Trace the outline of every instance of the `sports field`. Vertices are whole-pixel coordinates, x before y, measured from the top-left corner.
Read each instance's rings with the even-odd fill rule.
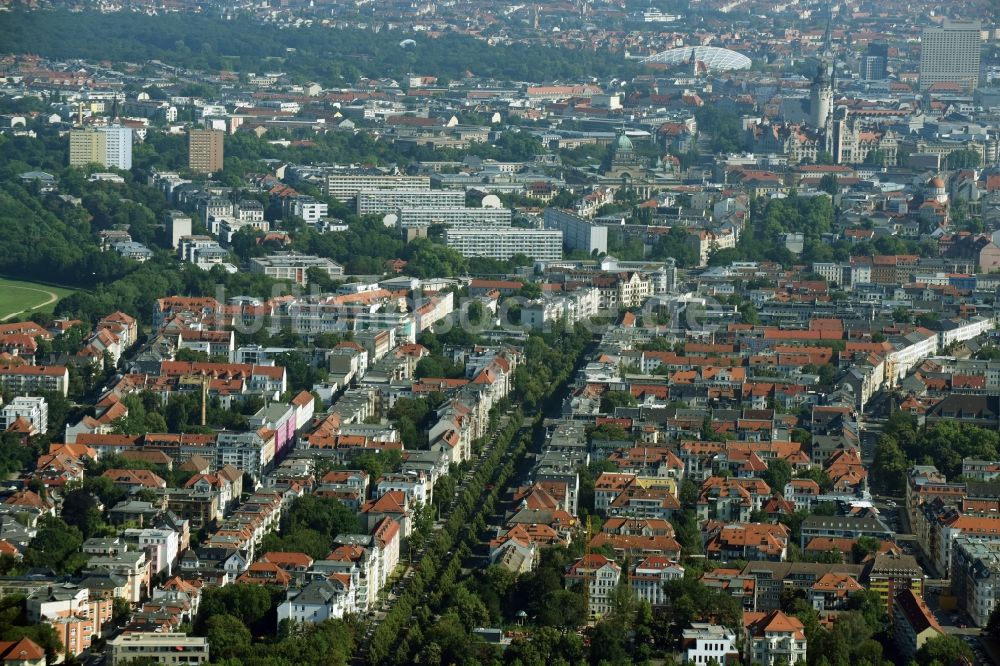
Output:
[[[0,278],[0,321],[6,321],[19,316],[27,317],[36,312],[50,313],[60,299],[73,293],[73,290],[34,283],[11,280]]]

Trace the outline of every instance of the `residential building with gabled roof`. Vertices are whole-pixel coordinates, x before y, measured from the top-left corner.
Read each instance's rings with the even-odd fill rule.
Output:
[[[743,621],[745,634],[744,651],[744,659],[746,663],[760,664],[762,666],[775,666],[780,663],[793,664],[806,660],[807,643],[803,625],[796,617],[787,615],[779,610],[766,613],[744,612]]]

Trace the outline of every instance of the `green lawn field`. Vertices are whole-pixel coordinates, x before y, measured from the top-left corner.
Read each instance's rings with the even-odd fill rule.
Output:
[[[11,280],[0,278],[0,322],[19,317],[25,318],[36,312],[50,313],[60,299],[73,293],[73,290],[34,283]]]

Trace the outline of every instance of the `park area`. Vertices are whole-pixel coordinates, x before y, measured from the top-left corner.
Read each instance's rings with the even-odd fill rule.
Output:
[[[33,283],[0,278],[0,321],[6,321],[20,317],[27,317],[36,312],[51,313],[59,300],[71,294],[74,290]]]

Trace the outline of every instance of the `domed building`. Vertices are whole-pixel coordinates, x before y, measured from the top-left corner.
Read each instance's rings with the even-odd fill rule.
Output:
[[[946,186],[944,180],[939,176],[935,176],[927,181],[925,189],[925,200],[932,200],[945,206],[948,202],[948,196]]]
[[[609,166],[602,175],[602,183],[609,187],[618,187],[636,189],[641,196],[648,196],[650,189],[647,179],[648,161],[637,154],[631,140],[622,129],[610,148],[610,162]]]

